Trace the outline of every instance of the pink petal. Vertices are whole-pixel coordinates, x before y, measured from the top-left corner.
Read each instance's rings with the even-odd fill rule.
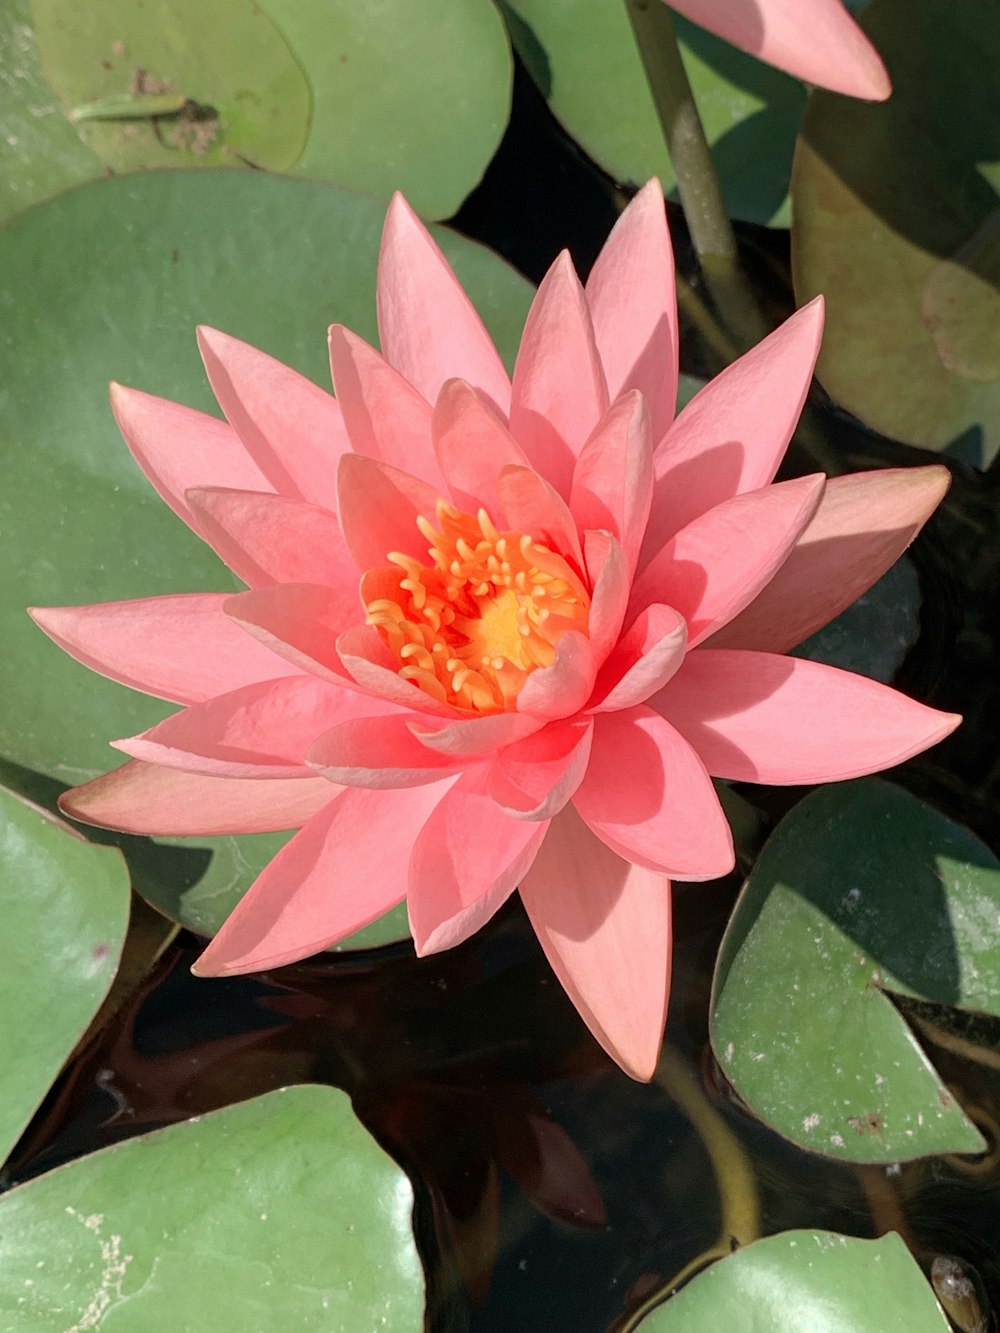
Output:
[[[825,476],[816,475],[776,484],[726,500],[694,520],[668,541],[635,582],[629,614],[655,601],[669,603],[686,618],[689,650],[737,615],[772,578],[815,513],[821,499]]]
[[[359,597],[344,590],[309,584],[284,584],[230,596],[223,603],[223,610],[235,623],[274,652],[303,671],[343,684],[348,674],[336,650],[337,638],[345,625],[355,624],[363,612]]]
[[[537,669],[530,674],[517,699],[517,711],[539,719],[567,718],[582,708],[592,693],[597,665],[590,640],[583,634],[576,631],[567,631],[561,635],[556,645],[556,656],[551,666]]]
[[[572,797],[583,778],[590,757],[593,723],[589,718],[577,718],[567,722],[550,724],[541,731],[507,748],[500,753],[490,769],[488,789],[492,800],[513,817],[531,820],[548,820],[558,813]]]
[[[304,376],[249,345],[216,330],[202,326],[198,331],[199,346],[212,389],[232,427],[269,481],[269,487],[254,487],[227,480],[221,484],[247,489],[273,489],[281,494],[335,509],[337,461],[350,446],[338,404],[332,396]],[[210,479],[201,478],[202,484],[213,484]]]
[[[114,742],[115,747],[136,759],[198,773],[238,778],[287,778],[311,776],[304,757],[316,738],[339,722],[374,708],[364,697],[306,674],[252,684],[180,711],[140,735]]]
[[[546,823],[534,823],[510,818],[493,803],[486,790],[486,773],[482,766],[465,774],[436,807],[419,834],[410,860],[408,906],[411,930],[418,955],[422,956],[455,946],[476,931],[502,905],[530,865],[548,827]]]
[[[541,719],[525,714],[512,712],[463,719],[444,726],[433,727],[415,720],[411,725],[411,732],[423,746],[443,755],[462,757],[490,755],[502,747],[519,742],[540,729],[544,724]]]
[[[506,416],[510,400],[510,383],[501,360],[476,311],[435,242],[401,195],[396,194],[391,202],[384,227],[378,272],[378,321],[382,350],[387,360],[432,404],[446,380],[460,376],[484,394]]]
[[[277,583],[315,583],[334,587],[357,582],[357,574],[335,515],[327,509],[283,496],[233,490],[196,488],[188,491],[186,496],[204,537],[239,578],[251,586],[265,586]]]
[[[441,777],[462,767],[452,756],[438,753],[423,746],[410,729],[411,714],[395,712],[378,716],[362,716],[340,723],[314,741],[308,752],[308,762],[330,781],[353,787],[380,788],[398,788],[416,786],[438,781]],[[365,700],[374,713],[376,700]]]
[[[589,830],[570,805],[551,823],[546,839],[520,886],[521,897],[549,963],[592,1034],[610,1056],[634,1079],[649,1080],[655,1070],[665,1022],[671,965],[670,883],[665,877],[619,858]]]
[[[432,449],[430,405],[395,369],[364,341],[342,326],[333,325],[328,333],[333,382],[353,451],[371,457],[418,476],[438,489],[443,489],[443,481]]]
[[[439,492],[417,477],[369,457],[350,454],[341,459],[338,476],[340,522],[347,545],[359,569],[363,572],[369,568],[385,566],[388,554],[396,552],[411,555],[425,563],[428,557],[428,541],[416,525],[417,516],[423,516],[434,522]]]
[[[75,820],[132,833],[159,836],[220,836],[279,831],[299,827],[339,795],[339,788],[319,777],[288,780],[233,779],[189,773],[132,760],[116,770],[64,793],[59,802],[60,808]]]
[[[951,478],[948,470],[938,464],[926,467],[893,469],[829,478],[816,513],[779,570],[748,607],[710,638],[710,647],[738,647],[785,653],[848,607],[888,569],[911,542],[945,494]]]
[[[587,773],[572,802],[591,830],[619,856],[673,878],[704,880],[717,878],[730,872],[735,862],[731,832],[710,778],[697,754],[675,729],[651,708],[641,705],[633,709],[596,717],[593,747]]]
[[[638,392],[630,392],[612,406],[591,435],[578,458],[573,475],[570,506],[575,522],[580,529],[602,529],[611,532],[621,543],[630,571],[635,568],[650,510],[653,477],[649,417],[643,397]]]
[[[725,499],[763,487],[773,479],[801,412],[810,385],[823,327],[823,299],[816,298],[707,384],[684,409],[654,454],[654,483],[653,500],[640,563],[640,570],[677,531]]]
[[[406,866],[415,837],[449,786],[447,781],[406,791],[372,791],[349,789],[298,833],[265,868],[192,969],[201,976],[223,976],[276,967],[313,954],[370,923],[402,900],[406,889]]]
[[[606,375],[611,402],[631,389],[643,392],[649,408],[654,443],[662,439],[674,417],[678,371],[678,338],[673,256],[660,181],[652,179],[641,189],[617,221],[592,269],[585,287],[597,344]]]
[[[360,688],[370,695],[418,712],[449,718],[461,716],[455,706],[436,699],[399,674],[398,663],[376,630],[366,625],[352,627],[340,636],[336,644],[338,658],[343,667]]]
[[[603,531],[590,531],[585,534],[584,548],[586,565],[593,587],[588,626],[595,663],[600,667],[618,640],[628,604],[630,585],[629,571],[623,550],[615,538]]]
[[[62,648],[89,668],[134,689],[182,704],[196,703],[243,685],[289,673],[281,659],[253,640],[221,610],[231,594],[177,594],[173,595],[75,607],[31,608],[32,619]]]
[[[583,557],[576,526],[567,504],[549,482],[532,468],[508,466],[497,476],[496,485],[501,511],[511,529],[526,534],[567,558],[581,571],[583,566]]]
[[[497,495],[497,475],[508,465],[526,465],[526,457],[495,413],[469,384],[454,378],[444,385],[435,405],[432,426],[435,452],[452,500],[460,509],[475,514],[482,506],[495,522],[499,522],[499,503]]]
[[[267,491],[274,489],[230,425],[206,414],[113,382],[110,387],[111,407],[120,430],[135,459],[162,499],[197,532],[197,523],[185,499],[186,490],[196,485],[237,487],[243,489]]]
[[[672,607],[654,603],[643,610],[619,641],[605,662],[598,676],[590,709],[594,713],[617,711],[643,702],[666,684],[679,668],[684,659],[687,639],[687,626],[682,616]]]
[[[524,450],[530,462],[563,496],[568,498],[575,459],[608,406],[608,392],[586,300],[567,251],[562,253],[552,266],[538,289],[527,318],[514,371],[510,421],[512,434]]]
[[[808,784],[849,779],[892,767],[938,742],[958,726],[961,717],[931,709],[867,678],[818,663],[751,651],[701,648],[688,656],[679,672],[650,703],[694,746],[710,773],[717,777],[773,784]]]
[[[891,82],[878,53],[839,0],[756,0],[752,5],[745,0],[669,0],[673,8],[743,50],[811,84],[855,97],[879,101],[891,96]]]

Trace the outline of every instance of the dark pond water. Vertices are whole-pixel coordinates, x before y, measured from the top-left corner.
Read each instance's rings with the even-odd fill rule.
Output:
[[[198,982],[187,971],[200,945],[182,934],[129,1001],[66,1071],[27,1131],[5,1174],[8,1185],[111,1142],[295,1082],[324,1081],[346,1089],[367,1126],[412,1175],[417,1193],[416,1228],[428,1270],[432,1333],[600,1333],[620,1327],[623,1314],[731,1241],[725,1227],[757,1210],[761,1235],[796,1226],[825,1227],[863,1237],[898,1229],[928,1272],[940,1256],[957,1256],[982,1283],[981,1300],[1000,1307],[1000,1024],[977,1020],[961,1028],[923,1007],[910,1016],[944,1075],[982,1127],[991,1147],[982,1158],[861,1169],[828,1163],[790,1146],[744,1112],[714,1066],[706,1037],[712,963],[740,881],[731,880],[677,888],[675,972],[663,1076],[646,1087],[626,1079],[594,1045],[552,976],[516,903],[465,947],[420,963],[403,947],[349,960],[325,958],[249,979]],[[952,496],[916,553],[923,589],[925,626],[898,683],[943,708],[963,707],[971,722],[939,750],[894,776],[997,845],[996,642],[999,543],[995,541],[996,478],[956,469]],[[514,117],[500,156],[456,222],[536,279],[565,243],[585,272],[616,215],[614,188],[565,140],[530,87],[519,76]],[[845,469],[926,460],[919,452],[872,437],[819,401],[810,408]],[[783,237],[744,230],[745,258],[779,315],[791,305]],[[770,824],[804,793],[747,792]],[[712,353],[687,329],[685,371],[712,371]],[[802,445],[789,456],[790,473],[815,466]],[[690,256],[678,221],[678,251],[683,268]]]

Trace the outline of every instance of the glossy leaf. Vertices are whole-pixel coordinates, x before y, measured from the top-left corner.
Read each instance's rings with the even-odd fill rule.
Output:
[[[920,586],[916,571],[911,561],[904,555],[873,586],[842,613],[792,651],[792,655],[826,663],[887,683],[891,680],[915,641],[919,630]]]
[[[660,177],[669,196],[676,199],[675,178],[624,4],[595,0],[503,0],[513,40],[530,73],[569,134],[617,181],[639,185],[653,175]],[[805,90],[796,80],[757,61],[678,16],[674,17],[684,60],[711,146],[728,208],[734,216],[779,226],[788,225],[788,184],[794,140],[806,102]]]
[[[66,824],[0,788],[0,878],[4,886],[4,914],[0,945],[0,1022],[3,1074],[0,1098],[0,1162],[7,1156],[106,996],[116,973],[129,918],[129,878],[118,851],[93,845]]]
[[[995,71],[1000,60],[1000,10],[988,0],[972,0],[957,7],[948,0],[872,0],[859,19],[885,59],[894,83],[893,97],[877,107],[822,92],[812,98],[797,147],[793,183],[794,212],[793,257],[797,300],[802,304],[823,291],[827,301],[826,329],[817,374],[835,400],[884,433],[986,466],[1000,447],[1000,252],[996,224],[1000,205],[1000,139],[997,132]],[[948,52],[945,58],[926,60],[928,51]]]
[[[863,1240],[823,1231],[795,1230],[762,1239],[711,1265],[666,1303],[656,1308],[636,1326],[643,1333],[687,1333],[691,1330],[731,1327],[754,1333],[885,1333],[948,1333],[950,1326],[917,1264],[898,1235],[892,1232],[875,1240]]]
[[[727,1076],[757,1115],[795,1143],[829,1156],[864,1162],[888,1162],[937,1153],[980,1151],[982,1140],[933,1069],[890,997],[895,992],[959,1008],[1000,1014],[1000,863],[973,835],[902,790],[878,779],[820,788],[794,808],[768,841],[738,902],[720,951],[713,996],[712,1043]]]
[[[391,1333],[417,1333],[422,1326],[423,1278],[411,1228],[412,1190],[406,1177],[359,1124],[344,1093],[328,1088],[306,1086],[281,1090],[118,1145],[58,1168],[6,1194],[0,1201],[0,1320],[11,1333],[54,1333],[100,1327],[103,1333],[173,1333],[182,1328],[240,1329],[291,1328],[336,1333],[379,1328]]]
[[[486,0],[382,0],[265,0],[264,7],[291,45],[307,73],[314,95],[313,121],[305,149],[293,168],[296,173],[387,196],[399,188],[422,216],[449,217],[480,180],[502,137],[509,113],[513,66],[504,26],[494,6]]]
[[[261,6],[246,0],[164,0],[154,6],[122,4],[119,0],[91,0],[87,5],[66,6],[59,0],[32,0],[32,10],[44,72],[66,115],[86,108],[87,103],[131,96],[137,106],[134,120],[77,118],[81,138],[115,172],[151,166],[242,164],[277,170],[286,169],[300,158],[309,129],[313,97],[304,71],[278,27]],[[150,117],[143,99],[170,94],[189,104],[179,115]]]
[[[5,144],[5,165],[0,177],[0,221],[69,187],[101,174],[101,160],[82,142],[73,128],[59,113],[41,69],[28,0],[8,0],[0,9],[0,50],[5,54],[0,66],[0,140]]]
[[[207,410],[214,407],[194,341],[194,325],[202,320],[256,344],[327,386],[326,328],[335,319],[375,339],[374,271],[385,205],[323,185],[247,172],[160,172],[92,183],[15,219],[0,235],[0,302],[21,312],[17,337],[0,346],[0,377],[5,456],[5,576],[0,593],[0,755],[68,785],[109,770],[118,760],[107,741],[146,729],[170,708],[97,677],[45,641],[23,608],[235,587],[233,577],[159,500],[132,461],[110,416],[105,389],[111,377]],[[213,933],[284,836],[260,835],[252,838],[187,841],[169,862],[149,868],[141,890],[163,909],[200,932]],[[507,356],[512,355],[530,296],[529,285],[489,252],[446,232],[441,240]]]

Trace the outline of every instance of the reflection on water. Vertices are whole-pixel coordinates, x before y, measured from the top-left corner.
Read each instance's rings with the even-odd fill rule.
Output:
[[[99,1146],[293,1082],[326,1081],[348,1090],[364,1122],[413,1175],[418,1195],[416,1226],[428,1269],[433,1333],[625,1328],[627,1313],[731,1245],[790,1227],[822,1227],[862,1236],[900,1230],[964,1333],[987,1330],[983,1312],[1000,1295],[1000,1157],[994,1145],[983,1157],[861,1168],[826,1162],[782,1141],[738,1106],[707,1051],[705,1022],[712,962],[736,883],[683,887],[677,893],[677,952],[669,1029],[670,1053],[653,1085],[639,1086],[618,1072],[591,1040],[551,976],[516,905],[467,946],[419,963],[405,949],[352,962],[334,958],[285,968],[256,979],[195,980],[187,973],[197,945],[183,936],[96,1042],[77,1057],[30,1126],[6,1173],[10,1184]],[[913,1015],[945,1076],[990,1135],[1000,1112],[1000,1060],[976,1036],[995,1044],[997,1032],[944,1028],[945,1016],[922,1007]]]

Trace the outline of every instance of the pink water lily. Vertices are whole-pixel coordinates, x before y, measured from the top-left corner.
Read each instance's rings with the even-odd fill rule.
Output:
[[[745,51],[809,83],[859,98],[880,101],[891,94],[891,82],[877,51],[848,12],[842,0],[668,0],[672,8]]]
[[[551,965],[596,1038],[632,1076],[651,1076],[664,1025],[670,974],[670,881],[717,878],[734,867],[732,838],[711,778],[806,784],[863,775],[900,762],[945,736],[958,721],[865,678],[782,654],[846,607],[897,558],[942,496],[948,477],[942,466],[772,482],[806,395],[821,335],[822,303],[808,305],[703,389],[676,418],[677,346],[673,265],[660,187],[647,184],[619,220],[583,289],[567,256],[557,259],[532,302],[511,381],[479,317],[432,239],[399,196],[389,208],[378,271],[380,354],[342,326],[329,333],[335,398],[263,353],[212,329],[199,334],[207,372],[227,421],[116,385],[113,410],[132,452],[160,494],[248,586],[238,594],[186,594],[33,613],[50,636],[92,669],[184,707],[143,734],[115,742],[131,762],[65,795],[62,808],[79,819],[140,833],[201,836],[299,828],[250,889],[199,960],[200,975],[241,973],[294,961],[349,935],[405,899],[418,953],[453,947],[481,926],[516,888]]]

